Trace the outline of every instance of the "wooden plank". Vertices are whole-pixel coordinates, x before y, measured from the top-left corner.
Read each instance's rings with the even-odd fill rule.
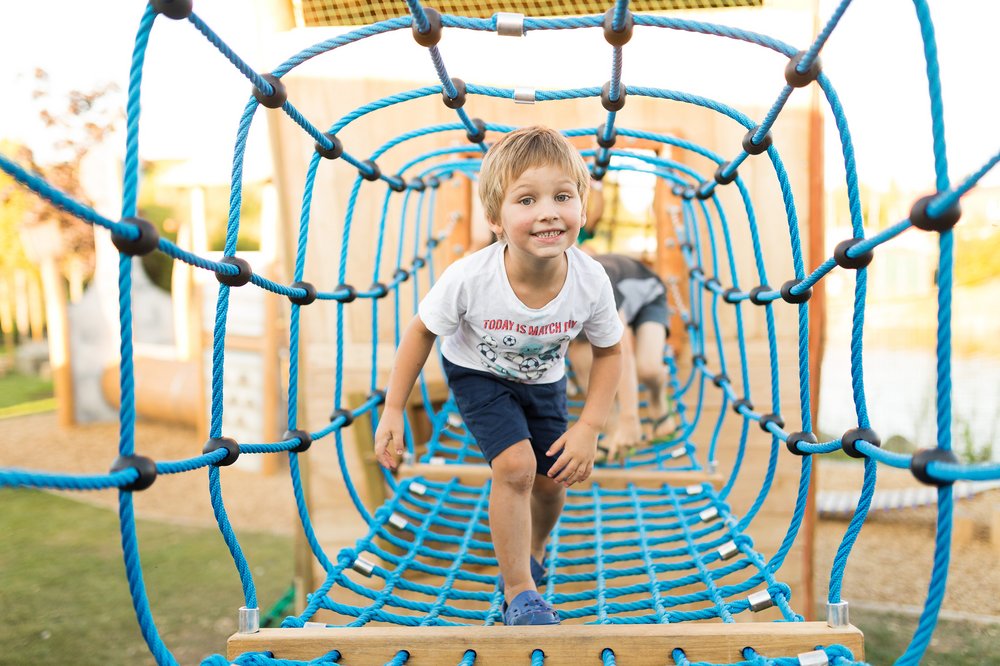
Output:
[[[629,484],[640,486],[658,486],[665,484],[680,486],[709,482],[719,488],[723,481],[722,476],[704,471],[668,471],[637,469],[619,469],[599,468],[594,470],[590,478],[584,483],[575,485],[574,489],[590,488],[595,482],[606,488],[625,488]],[[404,478],[417,477],[438,481],[447,481],[456,477],[469,485],[481,485],[491,478],[490,468],[486,465],[462,464],[441,464],[418,463],[400,466],[400,476]]]
[[[520,627],[391,627],[264,629],[254,634],[235,634],[227,641],[228,658],[233,659],[244,652],[269,651],[278,659],[313,659],[335,649],[341,652],[341,664],[387,664],[400,649],[409,652],[408,666],[459,663],[467,650],[476,651],[476,666],[528,664],[535,649],[544,651],[546,666],[578,666],[582,663],[599,663],[603,650],[608,647],[615,652],[616,662],[623,666],[660,666],[677,663],[670,657],[674,648],[682,648],[689,660],[717,663],[735,663],[743,660],[742,650],[749,646],[765,657],[791,657],[814,650],[816,646],[837,644],[847,646],[857,659],[863,659],[863,633],[853,626],[833,629],[820,622],[776,623],[694,623],[649,625],[575,625]]]

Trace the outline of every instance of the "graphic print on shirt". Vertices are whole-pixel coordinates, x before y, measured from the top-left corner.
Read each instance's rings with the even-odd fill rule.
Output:
[[[485,334],[477,347],[482,357],[481,361],[487,369],[502,376],[517,380],[516,376],[509,369],[498,362],[498,355],[517,368],[522,380],[533,381],[543,376],[554,364],[562,362],[562,346],[572,338],[568,335],[564,335],[555,340],[544,343],[533,340],[518,348],[518,339],[512,335],[506,335],[502,337],[503,348],[499,348],[496,340],[490,334]]]

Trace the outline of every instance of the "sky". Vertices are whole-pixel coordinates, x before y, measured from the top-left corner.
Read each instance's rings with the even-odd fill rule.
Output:
[[[928,189],[933,185],[927,88],[917,22],[911,0],[854,0],[823,51],[824,69],[835,85],[850,123],[862,181],[882,188],[895,181],[910,189]],[[91,16],[94,4],[63,0],[28,3],[0,0],[0,81],[7,104],[0,105],[0,136],[35,142],[25,74],[40,66],[50,72],[57,86],[85,87],[113,80],[125,92],[136,29],[146,3],[142,0],[102,0],[100,17]],[[141,155],[149,159],[194,157],[223,169],[230,160],[238,121],[248,97],[250,83],[188,23],[160,20],[152,31],[143,79]],[[1000,123],[995,122],[1000,90],[995,84],[1000,48],[991,32],[1000,22],[1000,4],[991,0],[930,0],[941,59],[950,165],[953,180],[961,179],[1000,149]],[[625,81],[630,85],[652,85],[708,95],[739,107],[768,105],[782,87],[782,56],[740,43],[674,32],[638,29],[625,54]],[[594,30],[534,32],[521,40],[451,30],[440,46],[453,75],[488,85],[560,88],[599,84],[608,78],[610,49]],[[340,32],[336,29],[310,29],[275,35],[246,8],[264,0],[199,0],[194,9],[232,49],[259,71],[269,70],[299,49]],[[392,35],[381,35],[307,63],[300,71],[314,76],[408,78],[422,85],[436,81],[429,59],[417,52],[406,30]],[[804,12],[768,9],[683,14],[765,32],[801,47],[808,43],[811,27]],[[842,182],[842,161],[832,122],[828,124],[828,182]],[[268,154],[262,123],[256,120],[248,149],[250,164]],[[838,2],[821,0],[821,16],[828,17]],[[790,105],[807,102],[806,91],[796,91]],[[310,119],[326,126],[336,119]],[[985,182],[1000,183],[995,173]]]

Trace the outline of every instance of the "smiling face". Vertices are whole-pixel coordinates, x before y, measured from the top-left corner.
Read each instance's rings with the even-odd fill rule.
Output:
[[[576,242],[580,229],[584,222],[584,209],[576,180],[559,166],[553,165],[530,167],[512,181],[504,194],[499,213],[499,220],[490,220],[491,230],[508,245],[508,250],[515,260],[545,260],[559,257]]]

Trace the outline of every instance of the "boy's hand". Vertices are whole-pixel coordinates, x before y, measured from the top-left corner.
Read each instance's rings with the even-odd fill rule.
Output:
[[[403,416],[401,411],[387,407],[383,411],[375,435],[374,451],[376,459],[385,467],[392,470],[396,469],[398,462],[404,451]]]
[[[547,475],[566,487],[585,481],[590,475],[593,469],[594,461],[599,430],[582,421],[578,421],[572,427],[557,440],[552,445],[546,453],[549,457],[560,454]]]

